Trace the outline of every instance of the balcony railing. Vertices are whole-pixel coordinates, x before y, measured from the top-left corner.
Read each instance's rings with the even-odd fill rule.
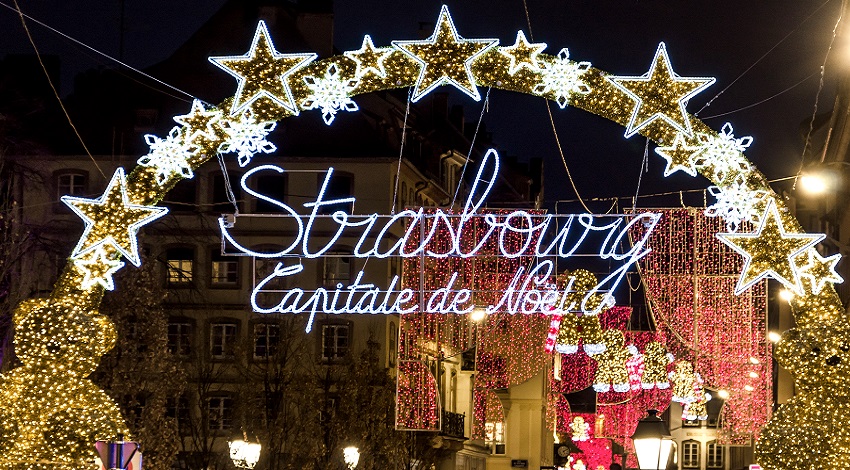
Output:
[[[441,434],[446,436],[458,438],[464,438],[465,426],[465,414],[461,414],[447,411],[442,411],[442,427]]]

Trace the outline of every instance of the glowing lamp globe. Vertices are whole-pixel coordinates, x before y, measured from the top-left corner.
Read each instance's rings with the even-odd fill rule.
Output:
[[[232,461],[237,468],[242,468],[253,469],[259,460],[262,444],[249,442],[242,440],[234,440],[229,443],[230,455]]]
[[[345,462],[349,469],[354,469],[357,465],[360,457],[360,453],[358,448],[354,446],[350,446],[343,449],[343,457]]]
[[[822,176],[814,174],[803,174],[800,178],[800,183],[803,190],[810,194],[823,194],[827,189],[827,182]]]
[[[480,307],[476,307],[470,314],[470,318],[473,322],[478,323],[482,322],[486,318],[487,314],[486,309]]]
[[[647,410],[648,416],[639,421],[634,434],[633,439],[640,470],[660,470],[665,469],[672,449],[673,443],[668,427],[664,421],[657,416],[657,410]]]

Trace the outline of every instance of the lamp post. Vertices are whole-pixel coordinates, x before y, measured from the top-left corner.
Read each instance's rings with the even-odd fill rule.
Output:
[[[238,468],[253,469],[256,465],[259,459],[262,447],[259,442],[249,442],[246,437],[245,439],[236,439],[229,442],[230,457],[234,464]]]
[[[346,464],[350,470],[354,470],[359,462],[360,453],[358,448],[354,446],[350,446],[343,449],[343,457]]]
[[[666,468],[672,447],[673,441],[667,425],[661,418],[657,416],[658,410],[647,410],[648,416],[640,420],[632,437],[636,451],[640,470],[662,470]]]

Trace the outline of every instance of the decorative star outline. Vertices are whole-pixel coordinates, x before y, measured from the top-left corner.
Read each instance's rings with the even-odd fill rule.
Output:
[[[62,196],[61,200],[83,219],[86,225],[84,231],[70,258],[80,258],[84,255],[105,245],[110,245],[136,266],[140,266],[141,262],[139,256],[136,236],[139,228],[163,216],[168,212],[167,208],[140,205],[131,203],[128,196],[126,179],[123,168],[119,167],[116,171],[102,196],[97,199],[87,199],[69,196]]]
[[[366,74],[371,73],[383,78],[386,77],[385,60],[391,55],[394,50],[393,48],[376,48],[373,43],[370,35],[365,35],[360,49],[353,51],[347,51],[343,52],[344,56],[349,58],[356,62],[356,67],[355,76],[358,80],[363,78]]]
[[[107,290],[114,290],[113,274],[123,267],[126,264],[117,259],[110,259],[102,245],[76,259],[73,263],[84,275],[81,285],[83,290],[88,290],[93,286],[98,284]]]
[[[794,258],[807,249],[813,246],[825,238],[825,234],[811,234],[789,233],[785,231],[780,215],[773,200],[769,200],[757,232],[744,234],[736,233],[717,233],[719,240],[746,258],[744,266],[735,289],[736,295],[741,293],[760,280],[769,276],[777,280],[797,294],[802,294],[799,268],[794,264]]]
[[[415,102],[439,85],[451,84],[477,101],[481,98],[475,83],[476,81],[471,69],[472,63],[485,52],[498,44],[498,39],[466,39],[458,35],[447,6],[443,4],[434,32],[427,40],[392,41],[393,46],[397,48],[420,64],[420,71],[411,100]]]
[[[656,147],[655,152],[668,162],[664,171],[664,176],[666,177],[679,170],[683,171],[691,176],[696,176],[697,172],[693,159],[703,148],[699,145],[689,145],[685,137],[682,133],[677,133],[671,146],[663,146]]]
[[[510,63],[508,71],[509,75],[513,75],[524,67],[533,72],[537,72],[541,70],[537,61],[537,57],[547,47],[547,43],[529,43],[526,38],[522,30],[517,32],[516,40],[514,44],[510,46],[504,46],[497,49],[499,53],[510,59]]]
[[[230,113],[236,115],[247,108],[261,97],[265,97],[297,116],[299,111],[288,83],[288,76],[317,58],[316,53],[305,53],[283,54],[276,51],[265,23],[262,19],[258,24],[250,49],[244,56],[231,56],[209,57],[209,61],[236,78],[238,83]]]
[[[811,283],[813,294],[819,294],[826,285],[827,282],[836,283],[843,283],[844,279],[837,273],[836,268],[841,256],[840,254],[835,254],[825,258],[820,255],[815,249],[810,249],[799,257],[807,258],[807,263],[799,268],[800,276],[807,279]]]
[[[685,108],[689,99],[715,82],[714,77],[699,77],[683,78],[674,73],[667,53],[665,44],[661,42],[658,47],[649,71],[641,76],[610,76],[605,78],[614,86],[628,95],[635,103],[625,134],[627,138],[636,133],[646,126],[658,119],[663,120],[688,137],[692,137],[692,127]]]
[[[187,143],[193,141],[197,138],[203,138],[209,140],[215,140],[217,136],[217,132],[214,126],[221,119],[222,115],[221,110],[215,110],[207,111],[200,100],[194,99],[189,114],[174,116],[173,120],[192,133],[186,133],[186,137]]]

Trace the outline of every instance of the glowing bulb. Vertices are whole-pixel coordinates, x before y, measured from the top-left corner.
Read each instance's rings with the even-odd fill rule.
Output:
[[[770,341],[774,343],[776,343],[781,339],[781,335],[778,333],[774,331],[770,331],[767,336]]]
[[[474,322],[479,323],[485,319],[487,315],[486,309],[478,307],[473,310],[470,314],[470,319]]]
[[[753,387],[750,385],[746,385],[742,388],[747,391],[750,392],[754,391],[754,387]]]
[[[825,179],[821,176],[813,174],[803,174],[800,178],[800,184],[802,189],[806,192],[812,194],[823,194],[827,189],[827,184]]]
[[[759,377],[758,373],[752,371],[748,374],[750,378],[757,378]]]
[[[794,295],[794,294],[791,290],[787,289],[782,289],[779,291],[779,295],[780,299],[785,300],[783,301],[789,302],[793,299]]]
[[[750,363],[756,365],[760,364],[760,360],[755,357],[752,357],[752,355],[749,359]]]
[[[719,397],[724,400],[729,398],[730,395],[728,391],[726,390],[719,390],[717,393],[718,397]]]

